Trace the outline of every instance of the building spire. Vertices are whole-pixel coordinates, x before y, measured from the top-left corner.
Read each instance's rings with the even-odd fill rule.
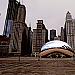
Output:
[[[71,13],[68,11],[66,15],[66,20],[71,20],[72,18]]]

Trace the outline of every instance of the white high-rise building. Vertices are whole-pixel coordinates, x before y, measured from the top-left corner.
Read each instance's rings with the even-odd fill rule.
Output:
[[[75,49],[75,19],[72,19],[71,13],[68,11],[66,15],[65,28],[65,39],[64,37],[65,41],[66,42],[74,49]]]

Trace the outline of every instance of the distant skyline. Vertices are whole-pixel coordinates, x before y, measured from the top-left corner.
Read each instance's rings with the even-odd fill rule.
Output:
[[[55,29],[57,30],[57,34],[60,34],[61,29],[60,31],[61,26],[64,26],[65,20],[65,18],[67,11],[71,11],[70,12],[74,19],[75,17],[75,6],[74,8],[75,4],[75,0],[22,0],[24,1],[20,0],[21,4],[22,4],[26,6],[26,22],[29,27],[30,22],[31,24],[32,29],[36,28],[37,25],[36,24],[38,19],[42,19],[43,20],[45,25],[48,30]],[[0,0],[0,14],[1,12],[0,21],[0,34],[4,33],[3,32],[4,26],[6,15],[8,4],[8,0]]]

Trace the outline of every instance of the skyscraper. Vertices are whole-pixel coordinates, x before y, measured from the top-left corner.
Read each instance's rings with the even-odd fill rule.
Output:
[[[64,32],[65,30],[64,34],[65,38],[64,36],[65,43],[66,41],[74,50],[75,48],[75,19],[72,19],[71,13],[68,11],[66,15],[66,18]]]
[[[64,29],[65,28],[61,27],[61,39],[59,40],[64,41]]]
[[[31,31],[31,27],[28,27],[28,44],[27,49],[29,57],[30,56],[32,52],[32,44],[33,32]]]
[[[7,12],[5,23],[3,35],[7,36],[8,38],[10,36],[13,24],[13,22],[16,18],[17,19],[18,8],[20,5],[20,3],[15,0],[9,0]]]
[[[25,22],[26,12],[26,7],[24,5],[20,5],[18,9],[17,19],[15,20],[12,28],[11,38],[10,39],[9,51],[10,55],[11,53],[14,54],[16,53],[17,55],[18,53],[21,54],[23,56],[28,54],[28,28]]]
[[[33,45],[32,43],[33,47],[33,53],[39,53],[41,51],[41,47],[48,41],[48,30],[46,29],[44,23],[43,25],[43,20],[37,20],[38,24],[37,22],[37,29],[33,29]]]
[[[51,31],[50,29],[50,39],[51,41],[55,39],[53,38],[56,37],[56,30],[52,29]]]

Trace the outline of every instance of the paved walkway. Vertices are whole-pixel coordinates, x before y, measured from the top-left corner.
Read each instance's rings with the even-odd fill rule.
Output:
[[[38,61],[38,58],[30,57],[32,58],[28,57],[21,57],[21,61],[19,63],[18,59],[20,58],[16,57],[12,57],[8,58],[0,58],[0,75],[75,75],[75,62],[72,58],[62,59],[56,59],[42,58]]]

